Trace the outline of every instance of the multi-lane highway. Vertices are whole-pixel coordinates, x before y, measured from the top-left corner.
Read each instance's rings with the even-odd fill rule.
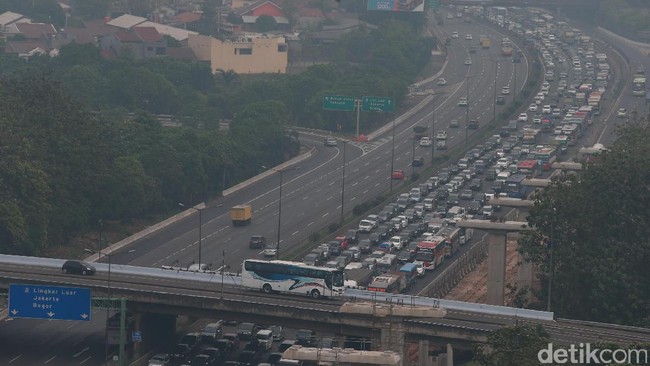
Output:
[[[395,126],[394,154],[391,130],[367,143],[350,142],[346,145],[344,213],[349,213],[354,206],[387,191],[390,185],[391,156],[395,169],[411,170],[413,136],[412,127],[416,125],[430,125],[435,107],[435,131],[447,130],[451,146],[465,143],[465,130],[466,108],[457,106],[458,99],[467,96],[469,101],[469,119],[478,119],[480,125],[492,119],[495,94],[499,95],[503,86],[520,89],[525,84],[528,73],[528,59],[524,58],[520,64],[514,64],[499,55],[499,47],[470,53],[469,48],[476,45],[479,34],[486,34],[493,40],[500,40],[505,34],[477,23],[464,23],[459,20],[446,23],[441,31],[447,35],[456,30],[461,36],[448,47],[447,62],[442,75],[448,82],[447,86],[437,87],[433,102]],[[305,150],[313,151],[311,158],[294,165],[283,173],[281,236],[280,246],[283,253],[306,242],[310,234],[340,220],[343,153],[343,144],[333,148],[322,147],[322,137],[303,134],[301,140]],[[272,241],[277,237],[280,174],[275,173],[218,200],[202,212],[201,244],[203,263],[213,263],[213,268],[219,267],[223,262],[236,272],[243,259],[259,256],[258,251],[247,248],[250,235],[264,235]],[[103,357],[103,314],[98,310],[93,315],[98,321],[90,323],[69,323],[16,320],[3,322],[0,328],[0,339],[12,339],[11,352],[5,352],[0,358],[1,364],[22,365],[46,364],[51,365],[85,364],[92,365],[100,364]],[[167,265],[184,266],[198,260],[198,213],[112,254],[112,263],[152,267]],[[228,208],[240,203],[250,203],[254,209],[254,218],[251,226],[234,228],[229,221]],[[415,147],[415,155],[425,157],[425,161],[430,161],[431,149]],[[452,129],[447,126],[452,118],[461,121],[461,129]],[[622,103],[636,103],[639,98],[628,99],[623,95]],[[635,58],[634,50],[621,50],[630,58]],[[472,34],[473,41],[465,41],[465,34]],[[469,56],[472,65],[464,65]],[[497,106],[497,115],[504,106]],[[62,329],[67,336],[60,336]]]

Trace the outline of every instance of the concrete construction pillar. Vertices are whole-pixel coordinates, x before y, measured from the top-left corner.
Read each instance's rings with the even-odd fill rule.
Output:
[[[505,274],[506,256],[506,237],[505,232],[490,231],[488,235],[488,244],[489,248],[488,263],[487,303],[491,305],[504,305]]]
[[[401,317],[392,317],[383,322],[381,326],[380,345],[380,350],[388,350],[403,354],[405,347],[405,332],[403,320]]]
[[[430,365],[429,360],[429,341],[424,340],[420,340],[419,343],[418,364],[418,366],[426,366]]]
[[[452,345],[448,343],[447,346],[447,350],[446,357],[447,355],[446,365],[444,366],[454,366],[453,358],[454,360],[453,353],[453,349]]]

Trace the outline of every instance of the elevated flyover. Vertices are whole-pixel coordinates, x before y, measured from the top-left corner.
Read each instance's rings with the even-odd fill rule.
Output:
[[[115,265],[111,270],[111,297],[126,299],[129,311],[139,314],[156,313],[170,316],[183,315],[199,318],[246,319],[263,323],[274,322],[318,330],[326,330],[341,335],[349,335],[373,338],[373,334],[385,334],[380,337],[394,343],[395,339],[387,334],[404,334],[404,340],[413,341],[423,340],[467,349],[477,342],[484,342],[489,333],[502,327],[518,324],[542,324],[557,344],[566,344],[593,341],[607,341],[625,344],[646,341],[650,338],[650,329],[625,327],[606,324],[553,319],[552,313],[499,306],[466,303],[412,296],[375,293],[357,290],[348,290],[344,299],[314,300],[306,297],[275,294],[268,295],[240,288],[236,275],[175,271],[119,265]],[[0,255],[0,288],[7,289],[11,283],[27,283],[91,288],[93,296],[107,296],[107,264],[98,263],[96,276],[80,276],[60,275],[60,268],[64,260]],[[373,313],[362,314],[341,312],[344,302],[368,303],[368,301],[385,306],[412,308],[424,318],[408,313],[391,312],[378,317]],[[521,223],[505,223],[507,230],[521,228]],[[149,327],[143,322],[140,329],[145,333]],[[141,317],[144,321],[149,317]]]

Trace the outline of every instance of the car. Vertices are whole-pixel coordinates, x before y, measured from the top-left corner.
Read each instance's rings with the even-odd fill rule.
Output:
[[[496,100],[496,104],[499,105],[504,105],[505,103],[505,98],[502,96],[497,96]]]
[[[402,264],[409,262],[410,262],[414,259],[415,255],[415,253],[405,249],[398,252],[397,257],[397,261]]]
[[[458,103],[458,106],[465,106],[465,108],[468,104],[468,101],[466,97],[461,97]]]
[[[405,174],[403,170],[394,170],[391,175],[391,178],[395,180],[402,180],[405,178]]]
[[[265,248],[262,252],[263,256],[268,258],[273,257],[275,257],[277,255],[278,247],[277,243],[267,243],[267,244]]]
[[[218,339],[214,342],[213,347],[219,350],[220,354],[223,358],[228,358],[234,349],[234,345],[232,341],[228,339],[222,338]]]
[[[437,85],[439,86],[443,86],[448,84],[447,83],[446,79],[442,78],[439,78],[437,81]]]
[[[198,354],[191,358],[191,360],[190,364],[193,366],[211,366],[215,365],[216,357],[218,357],[218,353],[217,352],[217,356],[213,355],[203,354]]]
[[[259,352],[252,350],[243,350],[239,355],[237,359],[239,365],[242,366],[248,366],[257,365],[259,361],[260,357],[260,356]]]
[[[453,32],[451,37],[457,39],[459,38],[459,33],[455,31]]]
[[[184,344],[180,343],[174,346],[170,355],[171,361],[174,362],[184,362],[191,353],[191,348],[188,344]]]
[[[465,40],[471,40],[473,39],[472,34],[468,34],[465,36]]]
[[[478,120],[469,120],[468,123],[467,128],[470,129],[478,129],[479,125],[479,124]]]
[[[324,146],[329,147],[336,147],[337,145],[337,141],[335,138],[331,137],[327,137],[324,141]]]
[[[230,342],[232,346],[232,350],[234,350],[239,349],[240,345],[240,340],[239,336],[235,333],[227,333],[223,334],[222,339],[226,339]]]
[[[415,167],[419,167],[424,165],[424,158],[422,157],[417,156],[413,158],[412,165]]]
[[[252,235],[249,241],[249,248],[254,249],[261,249],[266,247],[267,243],[265,236],[259,235]]]
[[[62,272],[67,273],[85,275],[95,275],[96,271],[95,267],[83,261],[75,260],[67,260],[62,266]]]
[[[460,124],[458,119],[452,119],[451,121],[450,119],[449,127],[452,128],[457,128],[461,125]]]
[[[519,114],[517,121],[522,122],[527,122],[528,120],[528,115],[526,113],[523,113]]]
[[[506,95],[510,94],[510,90],[509,86],[504,86],[503,88],[502,86],[501,94]]]
[[[259,329],[259,327],[254,323],[246,322],[242,322],[244,323],[240,323],[237,329],[237,335],[240,339],[244,340],[248,340],[252,339]]]
[[[465,59],[464,64],[466,65],[470,65],[472,64],[471,57],[470,59],[469,57]]]
[[[170,365],[171,361],[171,357],[167,354],[159,353],[160,354],[155,354],[150,360],[149,358],[148,366],[166,366]]]
[[[431,147],[432,145],[432,141],[430,137],[425,136],[420,139],[419,146],[424,147]]]
[[[345,241],[346,239],[349,244],[357,244],[359,240],[359,230],[355,229],[350,229],[346,231],[345,236]]]
[[[536,112],[538,109],[538,105],[533,103],[529,105],[528,111],[532,112]]]
[[[442,150],[447,149],[447,142],[445,140],[444,140],[437,141],[436,146],[436,147],[438,150]]]
[[[464,190],[460,192],[459,198],[462,200],[471,200],[474,198],[474,194],[472,190]]]
[[[310,347],[314,345],[315,337],[314,332],[311,330],[305,329],[301,329],[297,331],[295,335],[296,339],[296,343],[294,344],[300,345],[306,347]]]
[[[473,54],[477,53],[477,49],[476,46],[470,46],[469,51],[470,54]]]
[[[618,109],[617,113],[617,117],[621,117],[622,118],[627,116],[627,110],[625,108],[621,108],[619,109]]]

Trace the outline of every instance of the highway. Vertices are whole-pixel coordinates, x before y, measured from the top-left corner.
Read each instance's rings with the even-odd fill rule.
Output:
[[[479,34],[488,34],[492,40],[499,40],[503,35],[478,23],[447,22],[442,32],[459,31],[460,39],[454,39],[448,53],[448,61],[442,75],[449,83],[441,88],[436,87],[435,101],[395,127],[394,169],[403,169],[410,175],[413,146],[413,125],[431,125],[433,107],[435,106],[435,131],[446,130],[449,134],[451,146],[465,143],[465,108],[456,106],[458,99],[466,94],[467,87],[464,83],[469,82],[469,118],[487,122],[492,117],[494,102],[494,86],[498,91],[505,85],[514,86],[514,64],[498,55],[499,47],[494,46],[489,50],[480,50],[475,54],[469,54],[469,45],[475,45]],[[339,221],[341,213],[341,192],[343,153],[343,143],[334,148],[323,148],[321,136],[302,134],[301,141],[305,151],[312,151],[312,157],[295,165],[283,174],[282,201],[281,249],[283,253],[304,243],[312,232]],[[219,199],[202,212],[202,262],[213,264],[213,268],[220,267],[223,261],[235,273],[244,258],[259,256],[259,252],[248,248],[248,239],[255,234],[265,235],[270,241],[276,241],[278,221],[279,173],[274,173],[230,195]],[[98,311],[92,314],[96,321],[88,323],[74,322],[70,323],[17,320],[5,320],[0,327],[0,339],[12,341],[3,344],[2,350],[12,350],[0,356],[0,363],[14,365],[68,365],[72,364],[99,365],[103,359],[103,312]],[[351,142],[347,144],[346,153],[344,212],[349,213],[354,206],[388,190],[392,152],[391,129],[378,139],[365,143]],[[112,263],[151,267],[166,265],[186,266],[198,259],[198,213],[111,255]],[[241,203],[251,203],[254,209],[253,224],[247,227],[232,228],[228,214],[229,207]],[[449,320],[495,327],[494,323],[483,321],[463,315]],[[525,83],[527,63],[526,58],[517,67],[517,84],[520,88]],[[416,155],[425,157],[425,163],[430,161],[431,150],[415,147]],[[455,130],[448,127],[450,119],[461,120],[461,128]],[[639,99],[622,95],[621,103],[637,103]],[[618,122],[614,116],[607,119],[607,126],[613,126]],[[465,41],[463,36],[471,32],[475,41]],[[604,132],[602,138],[606,144],[612,133]],[[463,62],[468,56],[472,58],[472,65],[466,66]],[[634,58],[633,50],[625,50],[627,57]],[[100,273],[96,280],[106,281]],[[25,331],[26,324],[31,324],[29,331]],[[59,336],[64,328],[66,337]],[[500,61],[495,64],[485,58]],[[503,106],[496,106],[498,114]],[[182,203],[188,206],[197,202]],[[58,276],[58,272],[46,275]]]

